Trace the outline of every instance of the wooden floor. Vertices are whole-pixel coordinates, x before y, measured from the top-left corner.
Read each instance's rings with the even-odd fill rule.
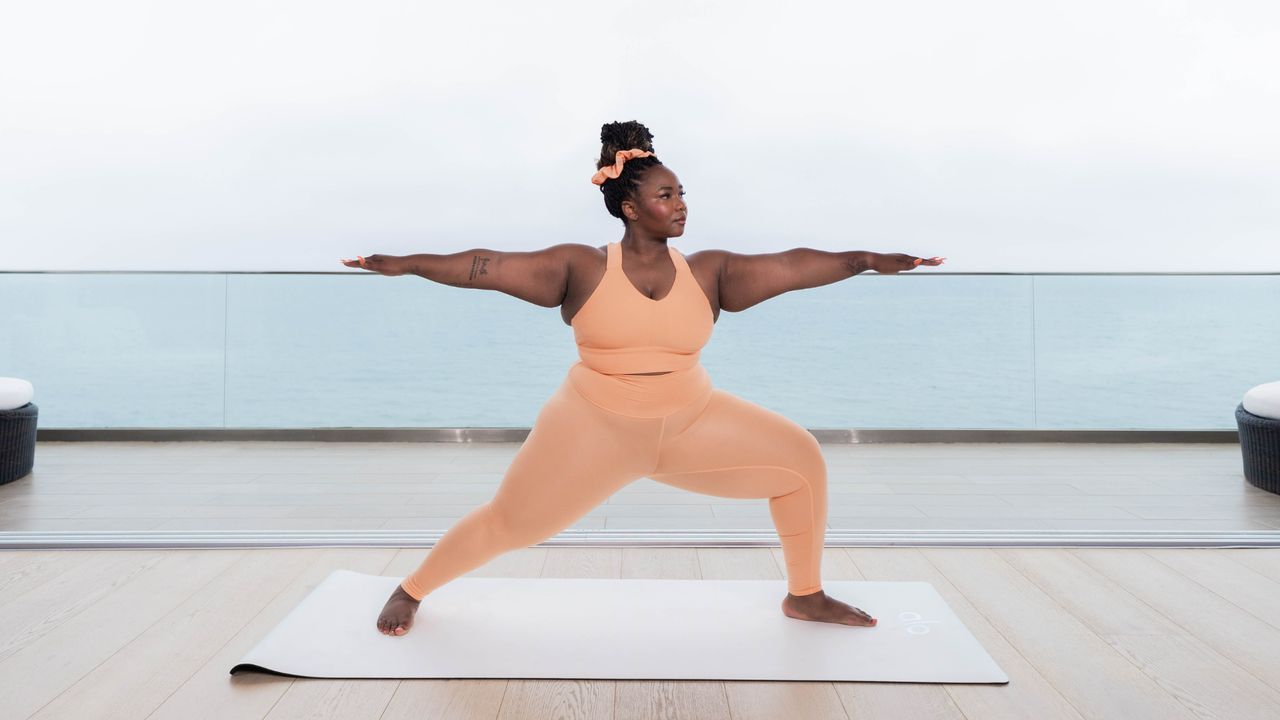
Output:
[[[35,471],[26,478],[0,487],[0,531],[141,531],[442,530],[493,495],[520,444],[511,443],[157,442],[38,442]],[[835,529],[983,530],[1280,531],[1280,496],[1259,490],[1244,481],[1238,444],[1165,444],[939,443],[935,444],[823,444],[829,491],[828,527]],[[642,477],[587,514],[572,527],[584,529],[700,529],[773,528],[766,501],[693,494]]]
[[[676,718],[1262,718],[1280,716],[1280,549],[927,548],[827,547],[823,579],[930,581],[1011,679],[1007,686],[857,683],[474,680],[297,680],[253,673],[230,677],[227,671],[321,581],[337,568],[400,578],[417,568],[425,550],[346,547],[182,550],[0,550],[0,718],[13,718]],[[0,533],[39,530],[249,530],[444,528],[492,495],[519,444],[219,442],[38,443],[35,473],[0,488]],[[1280,498],[1245,483],[1237,444],[908,444],[822,446],[829,468],[830,528],[1213,530],[1280,531]],[[780,548],[538,547],[502,555],[469,576],[786,580]],[[581,519],[580,528],[772,528],[765,502],[694,495],[642,478]],[[429,599],[411,632],[431,632]],[[372,633],[380,605],[365,609]]]
[[[1010,718],[1239,719],[1280,717],[1280,549],[1105,549],[829,548],[824,556],[824,578],[845,580],[919,580],[930,581],[1011,679],[1006,686],[823,682],[472,680],[324,680],[283,678],[254,672],[230,677],[228,670],[328,574],[337,568],[398,577],[411,571],[422,558],[417,549],[338,548],[235,550],[21,550],[0,553],[0,711],[4,718],[382,718],[792,718]],[[501,556],[470,576],[713,579],[784,579],[778,549],[533,547]],[[430,600],[424,602],[412,632],[431,632]],[[365,608],[372,633],[380,606]]]

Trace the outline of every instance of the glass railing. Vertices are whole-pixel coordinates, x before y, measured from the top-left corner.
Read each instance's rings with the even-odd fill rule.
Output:
[[[367,274],[3,273],[0,284],[0,374],[32,381],[42,428],[528,427],[577,357],[572,333],[557,309],[540,308],[499,292],[455,289],[411,276],[391,278]],[[1234,409],[1249,387],[1280,379],[1280,275],[864,275],[829,285],[785,294],[740,313],[723,313],[701,358],[715,386],[786,415],[806,428],[913,429],[1234,430]]]

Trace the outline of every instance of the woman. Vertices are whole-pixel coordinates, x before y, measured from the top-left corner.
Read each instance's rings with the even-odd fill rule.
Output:
[[[828,284],[870,270],[890,274],[945,260],[858,251],[833,253],[801,248],[775,254],[745,255],[709,249],[685,257],[666,242],[683,234],[688,209],[677,176],[654,156],[651,132],[635,121],[603,125],[601,155],[592,182],[600,186],[607,210],[625,224],[621,241],[598,247],[566,243],[535,252],[478,251],[450,255],[370,256],[341,262],[390,276],[412,273],[452,286],[498,290],[544,307],[560,307],[563,320],[573,328],[581,359],[541,410],[491,501],[471,511],[445,533],[419,567],[391,594],[376,623],[383,635],[405,635],[424,595],[508,551],[534,545],[560,532],[640,476],[702,494],[734,498],[766,498],[785,555],[789,593],[782,603],[783,614],[797,619],[865,626],[877,624],[870,614],[823,594],[819,575],[827,515],[827,471],[817,440],[802,427],[779,414],[713,387],[698,359],[721,309],[738,312],[784,292]]]

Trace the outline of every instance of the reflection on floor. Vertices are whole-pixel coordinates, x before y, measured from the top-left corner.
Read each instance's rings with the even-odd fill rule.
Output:
[[[369,530],[445,530],[473,507],[491,498],[520,443],[357,443],[269,442],[40,442],[33,474],[0,487],[0,531]],[[976,444],[823,444],[829,477],[829,528],[840,530],[937,530],[1280,531],[1280,496],[1258,490],[1244,481],[1238,444]],[[575,529],[771,529],[767,502],[698,495],[641,478],[583,517]]]

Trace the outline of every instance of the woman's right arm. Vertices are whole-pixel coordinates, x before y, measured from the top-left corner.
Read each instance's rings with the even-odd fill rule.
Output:
[[[412,273],[433,281],[455,287],[497,290],[542,307],[556,307],[562,304],[567,291],[572,254],[579,245],[567,243],[540,250],[525,252],[507,252],[479,249],[450,254],[416,254],[395,258],[390,264],[398,274]]]

